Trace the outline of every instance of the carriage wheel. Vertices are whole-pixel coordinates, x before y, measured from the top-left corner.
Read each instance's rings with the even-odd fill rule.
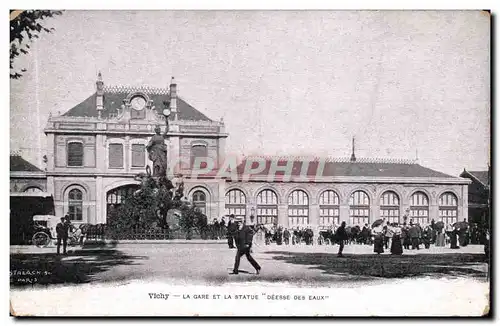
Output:
[[[36,232],[32,239],[33,244],[38,247],[41,248],[48,246],[50,242],[50,237],[47,233],[43,232]]]

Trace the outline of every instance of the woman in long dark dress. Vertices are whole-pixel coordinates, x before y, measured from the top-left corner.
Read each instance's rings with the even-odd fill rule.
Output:
[[[403,225],[402,229],[402,233],[403,243],[404,249],[409,250],[410,248],[411,240],[409,236],[408,229],[406,225]]]
[[[401,241],[401,236],[402,232],[400,227],[397,225],[391,228],[393,229],[393,233],[391,245],[391,254],[396,255],[402,255],[403,251],[403,249]]]
[[[431,230],[430,226],[426,226],[422,234],[422,240],[426,249],[428,249],[430,248],[431,238]]]
[[[459,249],[459,246],[457,244],[457,236],[458,230],[455,228],[451,233],[450,237],[450,241],[451,245],[450,248],[453,249]]]
[[[382,226],[377,227],[373,228],[372,232],[374,236],[374,252],[378,254],[383,253],[384,253],[384,236]]]

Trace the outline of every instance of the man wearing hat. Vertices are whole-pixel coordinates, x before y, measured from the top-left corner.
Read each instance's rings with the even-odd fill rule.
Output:
[[[234,239],[236,244],[237,250],[234,267],[233,270],[233,274],[238,274],[241,256],[245,255],[250,264],[255,268],[257,274],[259,274],[261,269],[260,265],[255,261],[251,255],[251,248],[252,244],[253,236],[255,232],[253,228],[247,225],[243,225],[243,218],[239,216],[235,218],[235,222],[237,226],[237,230],[234,234]]]
[[[231,214],[229,217],[229,221],[227,227],[227,233],[228,245],[230,249],[236,248],[234,246],[234,236],[238,229],[237,224],[234,219],[235,218],[234,214]]]
[[[57,245],[57,253],[59,256],[60,252],[61,243],[62,241],[63,249],[63,254],[66,254],[67,245],[69,234],[69,230],[71,225],[70,222],[70,216],[67,214],[59,220],[62,220],[56,225]]]

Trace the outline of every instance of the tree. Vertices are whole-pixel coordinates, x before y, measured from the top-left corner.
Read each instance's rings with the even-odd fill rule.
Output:
[[[150,231],[161,230],[169,230],[171,226],[168,223],[167,217],[170,210],[174,210],[179,212],[178,225],[188,240],[191,236],[193,231],[198,233],[204,236],[206,230],[207,224],[206,216],[204,215],[192,205],[181,200],[182,196],[175,196],[173,190],[174,188],[171,182],[165,178],[155,178],[148,175],[140,175],[141,185],[138,191],[126,198],[123,203],[117,209],[113,209],[109,212],[108,227],[108,235],[114,239],[131,239],[137,230],[146,230]]]
[[[26,70],[27,69],[22,69],[19,71],[15,71],[13,67],[14,59],[20,55],[28,53],[32,39],[39,38],[39,32],[45,32],[50,33],[55,29],[42,26],[41,21],[47,18],[50,18],[56,15],[61,15],[63,11],[43,10],[10,10],[10,72],[10,79],[19,79]]]

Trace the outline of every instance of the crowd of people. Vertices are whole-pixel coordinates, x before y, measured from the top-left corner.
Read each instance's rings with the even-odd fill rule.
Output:
[[[268,245],[272,244],[279,245],[339,245],[339,254],[341,257],[344,245],[354,244],[373,245],[375,253],[379,254],[388,251],[397,255],[402,254],[404,250],[412,250],[429,249],[431,245],[438,247],[448,246],[452,249],[464,247],[471,243],[476,244],[485,244],[484,231],[476,224],[470,224],[465,221],[447,225],[443,223],[432,220],[430,224],[426,225],[415,223],[411,220],[407,223],[389,223],[383,220],[371,225],[366,224],[361,227],[357,225],[348,227],[343,221],[341,225],[335,225],[316,227],[305,225],[288,228],[280,225],[265,225],[259,224],[251,226],[255,229],[256,236],[254,242],[260,242],[259,245]],[[234,216],[228,216],[227,225],[224,217],[219,221],[215,221],[212,225],[212,239],[228,238],[228,243],[231,248],[230,240],[231,226]]]
[[[219,240],[227,237],[227,229],[230,224],[234,222],[234,216],[229,216],[227,222],[225,217],[221,217],[220,222],[218,219],[214,219],[211,224],[208,225],[208,231],[210,239],[215,240]]]

